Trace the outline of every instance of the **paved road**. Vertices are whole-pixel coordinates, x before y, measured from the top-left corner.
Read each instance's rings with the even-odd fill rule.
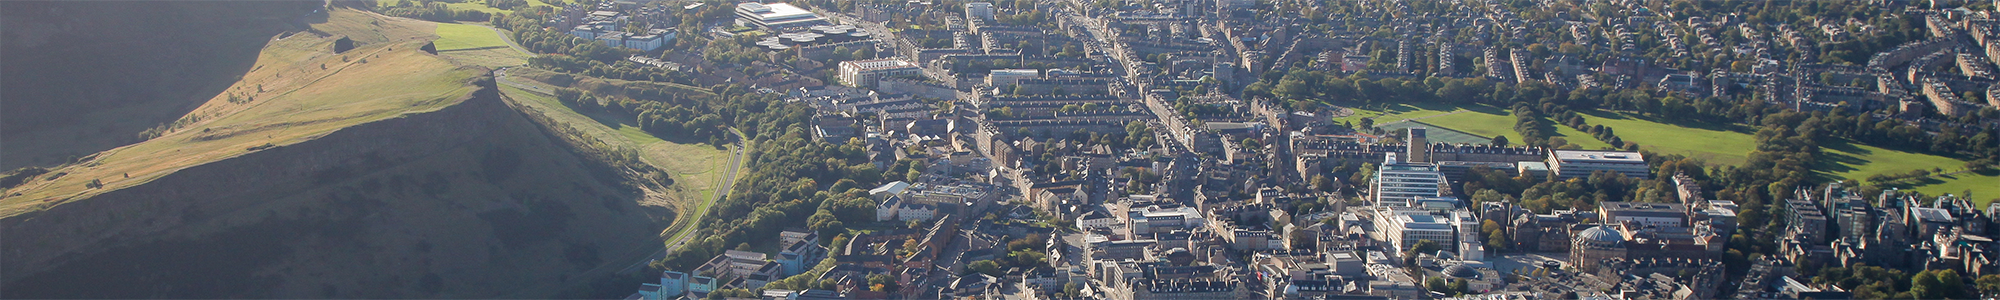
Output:
[[[504,32],[497,28],[488,27],[494,31],[505,43],[508,47],[526,55],[531,56],[535,55],[533,53],[516,44],[514,40],[509,36],[504,33]]]

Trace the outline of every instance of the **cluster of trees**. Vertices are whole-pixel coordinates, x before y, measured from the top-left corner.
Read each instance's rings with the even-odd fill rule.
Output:
[[[806,130],[812,115],[811,109],[801,104],[785,103],[779,96],[748,93],[734,86],[723,88],[729,106],[719,106],[716,115],[754,139],[758,147],[745,158],[751,162],[728,196],[714,204],[697,234],[704,237],[669,255],[659,266],[668,269],[687,269],[697,265],[732,245],[741,249],[774,249],[776,241],[772,237],[786,227],[815,227],[825,232],[835,232],[844,225],[874,222],[872,212],[861,213],[863,205],[872,210],[873,204],[862,199],[866,193],[853,187],[872,186],[880,183],[883,174],[867,161],[866,150],[856,143],[833,144],[816,141]],[[843,191],[828,191],[834,187],[848,187]],[[836,236],[835,242],[845,238]],[[748,105],[737,103],[762,103]]]
[[[753,46],[756,41],[754,35],[739,35],[728,39],[715,39],[709,41],[703,51],[703,57],[709,61],[721,64],[746,65],[759,60],[768,59],[767,51]]]
[[[564,55],[605,62],[616,62],[637,53],[635,49],[608,46],[599,42],[570,35],[562,31],[545,30],[543,21],[556,16],[553,7],[527,7],[512,13],[490,18],[493,26],[512,31],[514,40],[523,47],[533,52],[548,55]],[[553,65],[567,68],[584,69],[589,67],[571,62]],[[479,20],[489,20],[483,17]]]
[[[610,63],[580,56],[562,55],[537,55],[528,59],[529,66],[560,72],[604,78],[638,81],[672,82],[686,84],[693,84],[695,79],[686,73],[671,71],[638,64],[624,60],[615,60]],[[624,48],[615,49],[630,50]]]
[[[1586,119],[1574,111],[1568,111],[1563,119],[1564,125],[1593,135],[1591,136],[1610,145],[1624,149],[1628,151],[1637,151],[1640,146],[1636,143],[1624,141],[1613,132],[1613,128],[1605,127],[1601,125],[1592,125],[1588,124]]]
[[[504,10],[512,10],[519,7],[528,7],[530,3],[525,0],[484,0],[484,2],[487,6]]]
[[[559,87],[554,94],[559,102],[581,111],[604,111],[637,118],[635,123],[644,131],[655,136],[673,140],[693,140],[706,141],[717,147],[722,147],[728,128],[719,115],[700,111],[700,107],[683,106],[672,102],[636,100],[620,96],[601,97],[584,93],[579,90]]]
[[[1517,104],[1512,110],[1516,118],[1516,122],[1513,129],[1523,137],[1523,143],[1542,146],[1559,147],[1563,144],[1568,144],[1559,137],[1552,137],[1555,131],[1553,123],[1536,111],[1528,108],[1525,104]]]
[[[1024,237],[1007,242],[1007,254],[1003,257],[992,260],[979,260],[968,264],[966,269],[968,273],[982,273],[990,276],[1001,277],[1005,275],[1005,271],[1011,268],[1021,268],[1025,270],[1048,269],[1052,268],[1046,261],[1047,255],[1040,249],[1047,241],[1047,237],[1040,234],[1030,234]]]
[[[1465,279],[1454,278],[1447,280],[1443,277],[1437,276],[1433,276],[1426,279],[1425,287],[1431,291],[1444,294],[1453,297],[1468,294],[1470,293],[1469,284]]]
[[[1985,275],[1974,280],[1975,286],[1970,287],[1965,284],[1966,279],[1950,269],[1921,271],[1913,275],[1906,274],[1904,271],[1866,265],[1858,265],[1850,267],[1829,267],[1819,268],[1815,276],[1811,278],[1812,283],[1832,285],[1852,292],[1855,299],[1967,299],[1982,295],[1989,297],[2000,293],[2000,275]]]
[[[401,0],[394,6],[380,8],[382,14],[392,16],[410,18],[438,22],[473,21],[486,21],[494,16],[485,12],[473,10],[456,10],[448,8],[446,3],[426,1],[413,2],[409,0]]]
[[[1925,152],[1947,156],[1957,156],[1969,161],[1984,160],[1980,165],[1989,165],[2000,158],[2000,130],[1989,129],[1981,130],[1969,128],[1941,128],[1934,136],[1921,128],[1895,119],[1878,119],[1869,115],[1855,115],[1835,113],[1822,116],[1812,126],[1832,136],[1889,148]],[[1989,109],[1979,112],[2000,120],[2000,113]]]

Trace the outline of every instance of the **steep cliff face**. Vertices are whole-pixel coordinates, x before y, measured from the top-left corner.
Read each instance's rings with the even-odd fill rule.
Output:
[[[481,89],[454,106],[344,128],[318,138],[183,169],[150,182],[0,220],[0,259],[8,263],[0,272],[2,298],[216,298],[310,298],[547,297],[571,280],[622,269],[634,250],[657,245],[657,234],[671,217],[663,208],[639,205],[641,195],[615,166],[586,158],[501,100],[490,78],[480,78]]]
[[[221,91],[252,67],[265,41],[282,31],[299,29],[316,17],[312,14],[322,1],[302,0],[251,1],[0,1],[0,50],[0,98],[6,108],[0,111],[0,152],[0,170],[30,165],[47,166],[67,162],[67,158],[85,155],[138,141],[138,134],[151,127],[176,120]]]

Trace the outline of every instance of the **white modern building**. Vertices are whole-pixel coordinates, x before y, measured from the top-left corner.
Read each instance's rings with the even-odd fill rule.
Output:
[[[1035,78],[1040,78],[1039,70],[1033,69],[997,69],[989,71],[988,80],[987,85],[998,88],[1010,88],[1016,84],[1020,79]]]
[[[1444,250],[1452,250],[1455,246],[1455,227],[1448,217],[1435,215],[1428,211],[1408,209],[1395,207],[1378,207],[1376,229],[1381,233],[1383,241],[1395,252],[1403,252],[1422,240],[1430,240],[1436,243]]]
[[[990,21],[995,19],[995,10],[990,2],[973,2],[965,4],[965,12],[968,18],[977,18]]]
[[[786,29],[829,24],[826,20],[813,12],[787,3],[765,3],[748,2],[738,4],[736,11],[738,25],[756,27],[768,30],[779,31]]]
[[[1435,165],[1424,163],[1410,163],[1399,161],[1396,153],[1388,153],[1384,163],[1378,167],[1378,172],[1370,182],[1371,195],[1379,206],[1402,207],[1411,207],[1419,197],[1439,197],[1444,178]]]
[[[1551,152],[1546,162],[1550,171],[1560,178],[1587,178],[1595,171],[1602,170],[1621,173],[1630,178],[1650,179],[1649,167],[1639,152],[1612,151],[1556,150]]]
[[[921,70],[917,64],[898,59],[873,59],[875,60],[844,61],[839,64],[839,79],[847,85],[855,87],[873,87],[881,78],[886,77],[921,74]]]

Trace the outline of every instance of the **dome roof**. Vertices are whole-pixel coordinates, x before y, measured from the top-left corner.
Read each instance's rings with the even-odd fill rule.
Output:
[[[1614,244],[1621,243],[1626,240],[1619,232],[1606,229],[1602,226],[1594,226],[1579,233],[1576,238],[1581,241],[1605,244]]]
[[[1445,268],[1440,271],[1440,272],[1448,276],[1470,279],[1479,277],[1480,273],[1475,269],[1465,264],[1456,264]]]

